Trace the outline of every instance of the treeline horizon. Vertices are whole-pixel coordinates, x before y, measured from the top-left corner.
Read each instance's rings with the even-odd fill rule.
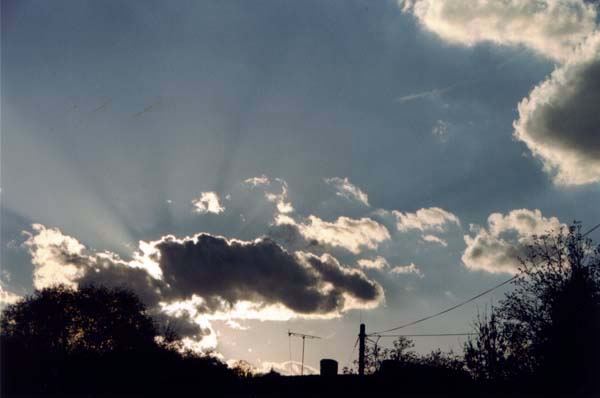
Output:
[[[465,342],[462,355],[437,349],[428,354],[419,354],[412,350],[414,343],[406,337],[399,337],[390,349],[375,345],[367,345],[365,366],[367,377],[356,376],[357,361],[352,367],[343,368],[339,377],[281,377],[275,372],[259,374],[244,360],[230,367],[213,355],[196,353],[184,348],[173,328],[159,326],[136,295],[125,287],[85,286],[75,289],[59,286],[40,290],[3,309],[0,320],[1,396],[54,396],[73,395],[98,396],[133,395],[156,396],[168,394],[221,396],[301,396],[339,395],[354,396],[373,394],[390,389],[412,395],[431,393],[452,396],[507,396],[539,394],[565,396],[598,396],[600,392],[600,265],[600,247],[582,234],[580,224],[542,236],[533,236],[525,254],[520,258],[521,266],[513,282],[514,288],[496,305],[474,319],[474,335]]]

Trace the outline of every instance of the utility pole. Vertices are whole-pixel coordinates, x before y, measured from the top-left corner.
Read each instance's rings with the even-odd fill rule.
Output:
[[[311,339],[321,339],[320,337],[301,333],[293,332],[289,330],[288,331],[288,336],[290,337],[294,336],[303,338],[302,339],[302,354],[301,371],[301,375],[303,375],[304,362],[305,342],[306,338]]]
[[[364,376],[365,364],[365,338],[366,340],[365,324],[361,322],[360,326],[359,337],[359,366],[358,373],[359,371],[359,376]]]

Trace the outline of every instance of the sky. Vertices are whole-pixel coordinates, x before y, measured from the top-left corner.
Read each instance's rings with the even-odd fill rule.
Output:
[[[317,335],[323,339],[307,341],[306,364],[317,369],[320,358],[332,358],[347,366],[361,321],[369,332],[390,328],[444,309],[512,277],[531,235],[550,233],[578,219],[587,228],[600,222],[600,34],[597,2],[579,0],[509,0],[501,2],[456,0],[240,1],[5,1],[1,4],[0,299],[3,306],[39,289],[61,283],[75,288],[89,282],[132,288],[162,325],[175,325],[188,348],[214,352],[228,362],[243,358],[259,369],[297,370],[302,341],[288,338],[288,330]],[[403,330],[410,334],[469,332],[477,314],[500,300],[508,286],[448,314]],[[415,338],[416,351],[461,349],[465,337]]]

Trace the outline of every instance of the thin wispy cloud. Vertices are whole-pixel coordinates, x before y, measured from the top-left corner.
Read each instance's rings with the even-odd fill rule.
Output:
[[[395,98],[395,102],[402,103],[423,99],[437,99],[443,94],[451,90],[455,86],[453,85],[448,87],[440,89],[435,89],[427,91],[409,94]]]
[[[356,201],[366,206],[370,206],[368,199],[368,195],[355,185],[351,183],[347,177],[345,178],[334,177],[330,178],[325,178],[324,181],[328,184],[332,186],[337,190],[336,195],[343,197],[347,199]]]
[[[458,82],[442,88],[437,88],[430,90],[421,92],[413,93],[398,97],[395,100],[395,102],[403,104],[408,102],[425,99],[430,100],[439,99],[445,94],[462,86],[472,84],[477,82],[478,80],[473,79],[469,79],[464,81]]]

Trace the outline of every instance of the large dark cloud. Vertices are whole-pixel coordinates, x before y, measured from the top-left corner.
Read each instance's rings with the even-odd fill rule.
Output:
[[[124,286],[133,290],[164,325],[175,325],[183,338],[190,338],[197,344],[202,336],[210,335],[215,340],[208,320],[239,316],[268,320],[295,317],[334,317],[351,308],[373,308],[383,299],[383,290],[380,285],[369,279],[360,271],[346,268],[330,255],[317,256],[306,252],[290,253],[268,238],[244,241],[204,234],[179,239],[173,236],[166,236],[155,242],[140,242],[140,250],[134,253],[131,260],[124,260],[114,253],[90,251],[76,239],[59,231],[36,223],[25,244],[30,252],[34,266],[34,284],[39,289],[61,283],[76,287],[88,284],[100,284],[108,286]],[[276,308],[276,313],[260,314],[261,309]],[[251,303],[250,310],[236,308],[241,303]]]
[[[333,258],[329,256],[317,257],[307,253],[288,253],[272,240],[264,239],[248,242],[230,240],[205,234],[200,234],[193,238],[181,240],[168,237],[155,245],[160,252],[160,266],[164,274],[164,280],[171,288],[171,295],[178,299],[183,299],[194,294],[211,297],[216,295],[231,304],[241,301],[251,301],[272,304],[280,303],[297,313],[327,313],[341,311],[344,307],[344,296],[348,295],[365,302],[378,301],[381,294],[377,284],[369,280],[361,273],[344,268]],[[332,283],[332,288],[326,289],[325,283]]]
[[[131,267],[126,264],[108,259],[106,260],[88,264],[82,277],[77,280],[78,284],[83,285],[90,284],[110,286],[121,286],[133,290],[148,307],[156,307],[161,300],[164,300],[165,287],[163,282],[154,278],[144,269]]]
[[[515,137],[524,142],[535,155],[543,161],[545,170],[553,175],[556,182],[563,184],[578,185],[600,181],[600,135],[597,130],[600,125],[600,114],[597,107],[600,102],[600,33],[596,33],[588,39],[574,55],[570,61],[553,72],[549,78],[534,89],[519,105],[520,118],[515,124]]]

